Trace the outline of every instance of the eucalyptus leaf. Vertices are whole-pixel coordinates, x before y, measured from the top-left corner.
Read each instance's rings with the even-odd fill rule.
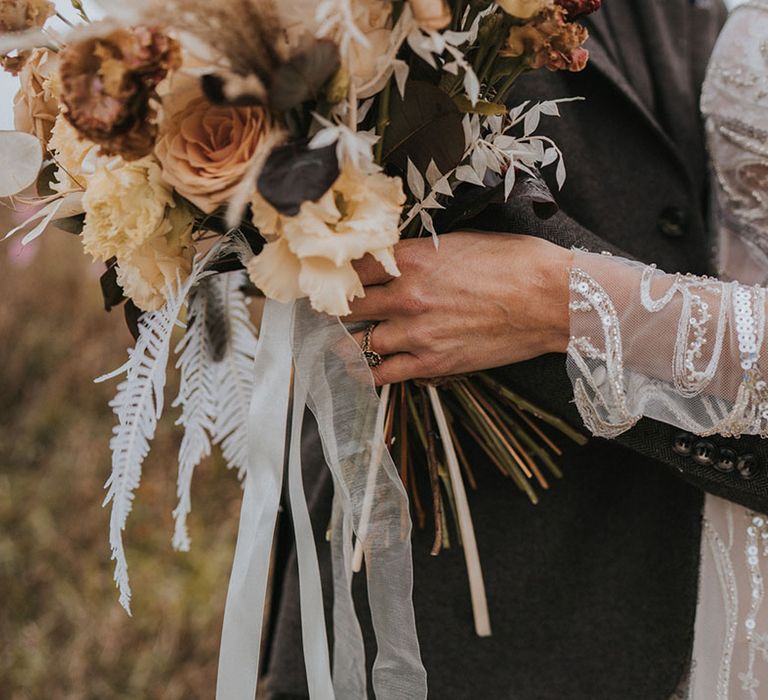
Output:
[[[139,334],[139,321],[144,313],[141,309],[139,309],[131,299],[127,299],[123,307],[126,323],[131,334],[135,340],[138,340]]]
[[[56,193],[51,186],[55,179],[55,175],[58,169],[57,163],[52,162],[47,162],[40,171],[37,180],[37,194],[41,197],[48,197],[56,194]]]
[[[100,278],[100,283],[104,304],[105,310],[109,312],[115,307],[122,303],[126,298],[121,287],[117,281],[117,268],[116,261],[113,257],[107,264],[107,268]]]
[[[15,131],[0,131],[0,160],[3,164],[0,174],[0,197],[9,197],[20,193],[35,183],[37,179],[43,164],[43,147],[38,138],[26,133]]]
[[[258,178],[257,185],[260,194],[280,213],[294,217],[299,211],[303,202],[319,200],[337,179],[340,171],[336,153],[336,145],[332,144],[324,148],[310,149],[306,141],[299,141],[275,148],[270,154]]]
[[[405,173],[409,158],[421,172],[425,172],[432,159],[443,174],[452,171],[462,160],[464,149],[464,133],[462,123],[463,116],[453,99],[438,87],[428,82],[412,80],[406,84],[406,99],[401,98],[397,91],[393,91],[390,109],[390,123],[386,131],[383,148],[383,161],[395,165]]]
[[[52,220],[51,224],[63,231],[77,235],[81,235],[85,222],[85,214],[76,216],[61,218]]]

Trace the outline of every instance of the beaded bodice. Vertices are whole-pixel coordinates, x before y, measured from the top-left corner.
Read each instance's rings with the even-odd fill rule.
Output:
[[[768,0],[750,0],[739,7],[733,14],[714,52],[702,96],[702,110],[706,120],[709,149],[713,166],[718,219],[722,228],[719,250],[719,267],[722,275],[732,279],[737,276],[741,281],[765,283],[768,279],[768,45],[767,18],[759,19],[768,12]]]

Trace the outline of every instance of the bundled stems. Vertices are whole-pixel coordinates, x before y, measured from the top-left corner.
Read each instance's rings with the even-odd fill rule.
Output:
[[[434,434],[432,427],[432,415],[425,390],[422,388],[420,392],[427,448],[427,460],[433,499],[433,510],[435,525],[435,536],[431,552],[434,557],[439,554],[443,545],[443,507],[440,486],[439,468]]]

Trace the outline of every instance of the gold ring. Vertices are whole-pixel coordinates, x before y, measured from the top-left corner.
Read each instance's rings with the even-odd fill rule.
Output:
[[[382,364],[383,360],[382,356],[371,349],[371,344],[372,334],[378,323],[372,323],[367,328],[364,334],[361,349],[364,358],[371,369],[379,366]]]

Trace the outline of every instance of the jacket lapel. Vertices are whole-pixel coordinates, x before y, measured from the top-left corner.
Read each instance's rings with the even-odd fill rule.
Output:
[[[667,129],[662,124],[661,115],[655,114],[639,96],[613,56],[613,52],[623,50],[622,33],[645,31],[643,27],[634,22],[612,29],[600,11],[590,17],[591,37],[585,46],[590,52],[590,61],[587,69],[600,73],[638,112],[667,148],[679,166],[690,179],[691,174],[683,151]],[[674,81],[667,76],[660,76],[657,66],[666,64],[674,66],[678,71],[687,70],[687,51],[683,50],[671,55],[660,56],[651,66],[655,89],[662,104],[667,104],[671,98],[675,102],[675,96],[669,93],[675,91]],[[636,9],[641,20],[646,25],[650,20],[665,21],[658,17],[659,7],[654,0],[638,0]],[[684,124],[691,124],[693,119],[698,120],[698,105],[689,99],[681,100],[679,90],[676,95],[678,107],[688,110]],[[686,68],[677,65],[681,60],[686,60]],[[690,89],[690,80],[685,80],[685,87]],[[629,2],[632,0],[612,0],[616,2]],[[678,0],[662,0],[673,4]],[[643,56],[636,60],[644,60]],[[655,14],[649,16],[649,11]]]

